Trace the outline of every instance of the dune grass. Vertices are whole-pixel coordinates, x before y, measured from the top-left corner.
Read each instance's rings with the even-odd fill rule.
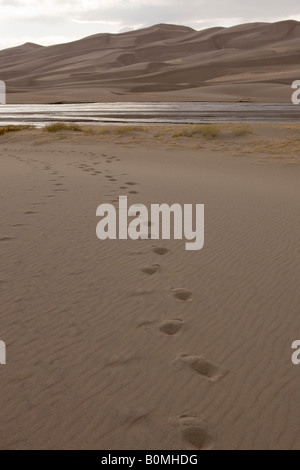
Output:
[[[16,132],[28,129],[33,129],[34,127],[30,125],[6,125],[0,127],[0,135],[4,135],[11,132]]]
[[[200,125],[189,125],[182,128],[173,133],[172,137],[176,138],[179,137],[189,137],[189,138],[193,137],[202,136],[209,139],[217,137],[220,133],[220,129],[218,126],[210,124],[202,124]]]
[[[44,128],[43,126],[43,132],[53,133],[61,131],[73,131],[82,132],[82,128],[77,124],[75,123],[71,123],[69,124],[61,122],[56,122],[58,123],[53,123],[45,126]]]
[[[98,125],[88,126],[81,126],[75,123],[70,123],[59,122],[55,123],[52,123],[43,127],[43,132],[53,133],[61,131],[68,131],[83,132],[88,135],[123,135],[132,132],[146,132],[147,130],[145,127],[136,125],[104,125],[96,126]]]
[[[133,125],[83,125],[81,126],[75,123],[70,123],[58,122],[46,125],[43,129],[43,132],[54,133],[61,131],[68,131],[81,132],[87,135],[102,136],[124,136],[133,133],[147,133],[151,131],[151,126]],[[172,128],[159,128],[157,132],[154,133],[154,137],[161,137],[170,135],[174,138],[182,137],[193,138],[202,136],[207,139],[213,139],[219,136],[224,128],[219,124],[190,124],[186,125],[182,125],[175,130],[175,133]],[[236,137],[238,137],[253,133],[252,129],[247,125],[234,125],[226,128]]]
[[[83,129],[84,133],[85,133],[89,135],[123,135],[134,132],[148,132],[148,129],[143,126],[137,125],[96,125],[92,126],[87,126]]]
[[[137,125],[123,125],[121,126],[112,126],[114,131],[118,133],[119,134],[125,134],[129,132],[146,132],[147,130],[145,127]]]
[[[43,128],[37,128],[31,125],[12,125],[0,126],[0,136],[11,132],[11,139],[14,140],[20,136],[13,136],[14,132],[29,129],[33,130],[21,134],[22,138],[26,133],[28,138],[33,139],[33,145],[40,145],[59,140],[66,139],[75,142],[110,142],[121,145],[129,146],[135,144],[140,144],[145,147],[161,146],[170,150],[189,148],[190,149],[209,149],[213,151],[231,152],[234,156],[249,155],[259,155],[263,158],[283,158],[290,163],[296,164],[300,157],[300,140],[299,135],[300,123],[243,123],[239,122],[202,124],[161,124],[157,125],[151,124],[136,125],[126,124],[118,125],[63,123],[52,123]]]
[[[248,134],[253,134],[253,130],[247,125],[235,125],[237,126],[232,126],[231,129],[232,133],[237,137],[244,136]]]

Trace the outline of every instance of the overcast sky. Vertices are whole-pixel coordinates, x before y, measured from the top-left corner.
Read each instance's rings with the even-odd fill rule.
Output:
[[[0,0],[0,49],[22,44],[28,41],[46,45],[70,41],[101,32],[107,32],[116,33],[161,23],[185,24],[198,30],[214,26],[230,26],[236,24],[255,21],[276,21],[284,19],[295,19],[300,20],[300,0],[150,0]]]

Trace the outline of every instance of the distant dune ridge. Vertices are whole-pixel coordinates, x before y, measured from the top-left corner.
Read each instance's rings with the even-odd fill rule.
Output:
[[[0,79],[6,81],[9,103],[104,101],[176,100],[181,101],[197,100],[213,101],[242,100],[265,101],[291,101],[291,83],[300,77],[300,22],[290,20],[274,23],[250,23],[227,28],[217,27],[199,31],[183,26],[163,24],[120,34],[98,34],[73,42],[45,47],[30,43],[0,51]]]

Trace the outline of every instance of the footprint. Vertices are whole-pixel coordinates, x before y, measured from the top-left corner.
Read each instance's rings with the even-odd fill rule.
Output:
[[[142,269],[142,272],[149,275],[152,275],[158,272],[160,268],[160,265],[156,264],[155,264],[148,266]]]
[[[4,238],[0,238],[0,242],[8,242],[13,240],[17,237],[2,237]]]
[[[180,288],[175,288],[177,289],[172,289],[173,294],[176,299],[177,300],[183,302],[191,301],[192,299],[192,292],[186,289]]]
[[[174,335],[179,332],[182,327],[183,323],[183,321],[179,319],[174,319],[176,320],[169,320],[163,321],[160,325],[159,329],[163,334],[171,336]]]
[[[164,255],[168,253],[170,251],[166,248],[162,247],[155,247],[153,250],[154,253],[158,255]]]
[[[195,372],[199,374],[204,377],[210,381],[214,382],[216,381],[225,375],[225,371],[218,366],[211,363],[202,357],[198,356],[192,356],[184,354],[179,357],[180,360],[184,362]]]
[[[130,194],[138,194],[138,191],[137,191],[131,190],[133,191],[129,191]]]
[[[185,442],[190,446],[197,449],[202,450],[207,450],[212,449],[213,445],[213,441],[211,436],[208,433],[205,428],[197,425],[192,426],[188,426],[183,428],[182,433],[182,437]]]
[[[136,185],[139,183],[133,182],[127,182],[124,184],[132,186],[132,185]]]
[[[188,415],[184,414],[178,417],[173,417],[169,419],[170,423],[175,426],[179,426],[181,430],[181,436],[187,447],[190,450],[198,449],[199,450],[209,450],[213,448],[214,443],[214,439],[212,435],[208,430],[206,425],[195,415]]]
[[[148,320],[142,320],[137,322],[137,328],[141,328],[146,329],[150,328],[153,323],[155,323],[155,320],[150,320],[146,319]]]

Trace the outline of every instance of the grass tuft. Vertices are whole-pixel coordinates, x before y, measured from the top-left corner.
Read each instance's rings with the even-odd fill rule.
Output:
[[[249,126],[245,125],[238,125],[236,126],[232,126],[231,129],[232,133],[237,137],[244,136],[248,134],[253,134],[253,132],[251,128]]]
[[[123,134],[133,132],[144,132],[148,131],[144,128],[146,127],[135,125],[124,125],[120,126],[117,126],[112,129],[119,134]]]
[[[148,129],[142,126],[138,125],[94,125],[92,126],[87,126],[83,127],[83,132],[87,135],[108,135],[112,136],[128,134],[134,132],[148,132]]]
[[[63,123],[57,122],[59,123],[54,123],[47,125],[44,127],[43,128],[43,132],[53,133],[61,131],[73,131],[82,132],[82,128],[77,124],[73,123],[67,124],[68,123]]]
[[[200,135],[203,136],[208,139],[217,137],[220,133],[220,129],[215,125],[209,124],[202,124],[200,125],[186,126],[173,133],[172,137],[195,137]]]
[[[2,135],[6,134],[10,132],[16,132],[28,129],[30,129],[34,128],[33,126],[29,125],[6,125],[0,127],[0,135]]]

